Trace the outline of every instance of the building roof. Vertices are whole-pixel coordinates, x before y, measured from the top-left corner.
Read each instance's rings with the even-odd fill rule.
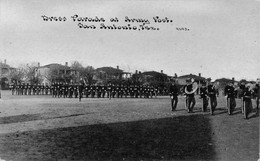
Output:
[[[186,79],[190,78],[191,79],[192,78],[196,80],[200,80],[198,81],[203,80],[205,80],[207,78],[199,76],[192,74],[188,74],[190,75],[185,75],[177,77],[177,79]]]
[[[47,65],[41,66],[38,68],[53,68],[57,67],[62,68],[71,69],[69,68],[71,67],[60,64],[56,63],[52,63]]]
[[[154,71],[147,71],[140,74],[145,75],[156,76],[160,75],[165,76],[168,76],[166,74]]]
[[[10,66],[10,65],[0,62],[0,68],[7,68],[16,69]]]
[[[103,71],[104,72],[108,74],[123,74],[124,73],[123,70],[111,67],[100,67],[102,68],[97,68],[96,71],[99,72]]]

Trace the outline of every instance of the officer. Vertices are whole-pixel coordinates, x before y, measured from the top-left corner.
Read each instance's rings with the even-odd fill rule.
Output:
[[[203,104],[202,111],[205,112],[207,111],[208,103],[208,96],[207,98],[208,94],[207,90],[208,92],[208,90],[206,86],[206,82],[202,82],[202,87],[200,89],[200,97],[202,100]]]
[[[232,114],[236,106],[235,95],[235,93],[234,82],[232,81],[231,80],[225,88],[224,91],[225,98],[226,96],[227,103],[228,105],[228,100],[230,100],[230,111],[229,115],[233,115]]]
[[[107,85],[106,87],[103,83],[101,86],[101,92],[102,98],[105,98],[105,95],[107,91]]]
[[[213,82],[209,82],[207,89],[208,90],[208,94],[210,102],[211,110],[211,115],[213,115],[216,107],[217,105],[217,91],[214,85],[213,86]]]
[[[178,101],[178,89],[175,83],[175,81],[173,81],[170,86],[169,91],[170,96],[171,100],[171,103],[172,111],[175,111],[177,107]]]
[[[194,93],[192,92],[193,90],[193,81],[195,80],[189,79],[187,81],[186,91],[188,92],[186,92],[187,102],[188,113],[193,113],[193,109],[196,103]]]
[[[79,84],[78,88],[79,92],[79,101],[81,101],[81,99],[83,96],[83,91],[85,87],[84,88],[85,84],[83,78],[81,78]]]
[[[101,87],[98,83],[96,86],[96,88],[97,98],[101,98]]]
[[[252,103],[251,99],[253,94],[253,92],[250,88],[250,84],[246,84],[243,94],[243,106],[245,106],[245,110],[247,110],[242,112],[245,112],[245,119],[247,119],[249,114],[252,110]]]

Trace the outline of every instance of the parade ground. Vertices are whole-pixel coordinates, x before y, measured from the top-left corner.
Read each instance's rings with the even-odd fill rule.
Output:
[[[170,100],[168,96],[159,96],[156,98],[115,98],[110,100],[107,98],[83,98],[81,102],[75,98],[53,98],[49,95],[33,95],[29,96],[23,95],[11,95],[11,91],[2,91],[2,97],[0,101],[0,160],[13,161],[66,161],[75,160],[79,161],[92,160],[176,160],[202,161],[206,160],[221,161],[256,161],[259,157],[259,116],[255,114],[255,111],[249,115],[249,119],[245,120],[241,112],[241,101],[237,99],[237,106],[233,115],[229,116],[225,107],[225,101],[224,97],[218,97],[218,105],[214,115],[201,112],[202,101],[197,97],[194,113],[187,113],[185,110],[184,97],[179,95],[179,102],[176,111],[171,112]],[[253,105],[255,109],[255,101]]]

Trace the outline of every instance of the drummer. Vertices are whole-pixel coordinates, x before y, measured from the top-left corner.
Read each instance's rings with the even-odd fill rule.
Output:
[[[194,92],[191,91],[193,91],[193,87],[194,79],[187,79],[186,81],[187,83],[185,92],[187,100],[187,103],[188,113],[194,113],[193,110],[194,107],[196,103],[195,99]]]

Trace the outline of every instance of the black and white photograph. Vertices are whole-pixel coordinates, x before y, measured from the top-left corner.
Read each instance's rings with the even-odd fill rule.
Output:
[[[260,161],[259,131],[260,63],[260,0],[165,0],[159,1],[149,0],[39,0],[0,0],[0,161]]]

